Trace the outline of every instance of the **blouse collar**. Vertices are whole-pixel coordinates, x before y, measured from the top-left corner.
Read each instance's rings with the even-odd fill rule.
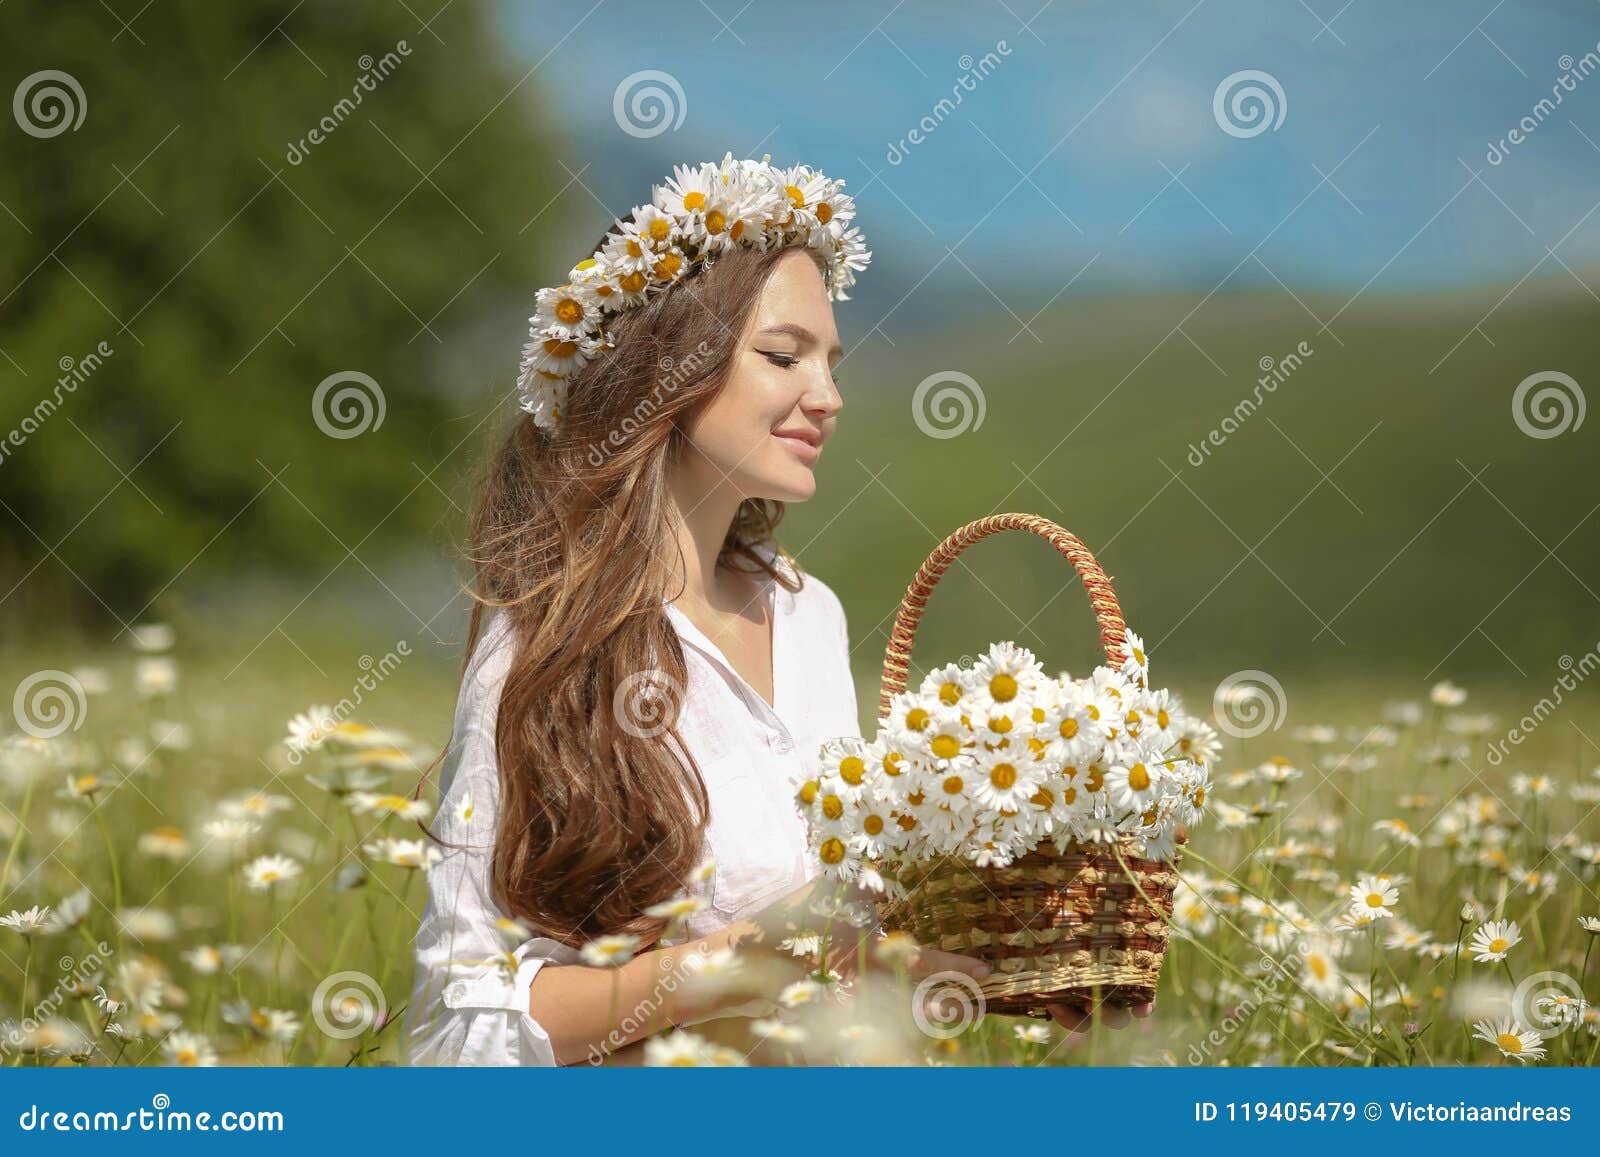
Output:
[[[742,692],[753,710],[780,728],[784,726],[774,707],[752,688],[728,661],[720,647],[713,643],[687,615],[669,600],[663,598],[663,606],[681,639],[700,651],[715,664],[727,679]],[[781,704],[785,697],[781,687],[785,675],[789,644],[786,623],[792,617],[797,603],[796,592],[787,589],[770,575],[760,574],[759,578],[772,615],[772,669],[774,701]],[[790,560],[781,557],[774,546],[764,543],[753,546],[755,552],[786,575],[797,576]]]

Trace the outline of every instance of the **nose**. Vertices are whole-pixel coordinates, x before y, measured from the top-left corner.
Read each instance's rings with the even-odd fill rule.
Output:
[[[811,380],[806,391],[801,400],[802,409],[809,415],[819,419],[830,418],[837,414],[843,405],[843,399],[833,379],[831,371],[824,366]]]

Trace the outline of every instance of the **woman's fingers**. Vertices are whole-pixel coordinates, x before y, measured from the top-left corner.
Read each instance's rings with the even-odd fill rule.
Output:
[[[1089,1026],[1089,1017],[1081,1011],[1066,1005],[1052,1004],[1046,1006],[1053,1019],[1067,1029],[1069,1033],[1085,1031]]]
[[[1186,826],[1180,822],[1175,825],[1174,831],[1176,843],[1183,844],[1188,841],[1188,834]]]
[[[1089,1031],[1096,1016],[1102,1025],[1109,1028],[1120,1028],[1129,1024],[1133,1018],[1145,1018],[1153,1011],[1154,1001],[1130,1006],[1097,1005],[1086,1011],[1062,1004],[1051,1004],[1046,1006],[1054,1020],[1072,1033]]]

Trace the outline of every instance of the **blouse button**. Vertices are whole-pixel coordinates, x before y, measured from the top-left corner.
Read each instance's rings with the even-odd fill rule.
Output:
[[[460,982],[455,982],[448,986],[446,995],[451,1001],[460,1002],[466,997],[466,986]]]
[[[779,734],[775,737],[774,744],[777,751],[785,754],[793,750],[794,744],[790,737],[786,734]]]

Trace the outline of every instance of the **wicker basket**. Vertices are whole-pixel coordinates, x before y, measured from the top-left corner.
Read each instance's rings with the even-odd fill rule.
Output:
[[[909,891],[904,899],[881,902],[880,915],[885,928],[906,931],[923,945],[985,959],[994,970],[981,985],[987,1012],[1048,1018],[1047,1003],[1085,1010],[1097,1004],[1131,1005],[1153,1000],[1166,949],[1177,873],[1173,864],[1133,857],[1127,840],[1120,845],[1069,844],[1062,855],[1048,842],[1004,868],[981,868],[953,856],[915,865],[901,876]],[[1110,581],[1089,550],[1073,535],[1047,518],[1008,512],[979,519],[957,530],[935,549],[917,573],[900,605],[885,656],[879,708],[880,719],[888,718],[892,697],[906,689],[911,648],[927,600],[946,568],[970,545],[1002,530],[1024,530],[1045,538],[1074,566],[1095,611],[1102,646],[1113,667],[1125,659],[1126,629]]]

